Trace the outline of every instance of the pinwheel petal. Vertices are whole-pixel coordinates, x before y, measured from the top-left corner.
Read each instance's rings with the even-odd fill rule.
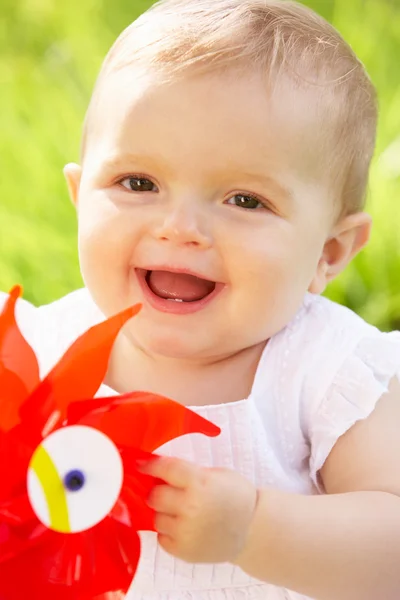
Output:
[[[106,600],[108,592],[127,592],[129,588],[136,571],[140,555],[140,540],[136,531],[118,524],[109,518],[107,518],[87,533],[91,538],[92,553],[96,570],[90,590],[91,594],[89,600],[96,597]]]
[[[115,401],[121,398],[131,399],[137,396],[136,391],[119,396],[101,397],[102,398],[81,399],[78,401],[73,402],[67,407],[66,418],[66,424],[71,425],[83,424],[88,425],[90,421],[96,423],[100,415],[111,410],[114,406]]]
[[[110,517],[119,523],[136,531],[154,531],[154,511],[148,507],[146,500],[151,490],[157,482],[156,480],[138,473],[133,476],[125,476],[124,485],[121,491],[120,496],[116,504],[110,513]]]
[[[22,403],[39,383],[39,369],[36,357],[32,349],[20,332],[15,316],[15,304],[21,293],[21,288],[17,286],[12,289],[0,316],[0,429],[6,432],[19,423],[19,410]]]
[[[167,398],[144,392],[135,393],[115,398],[111,405],[102,408],[81,418],[79,424],[91,426],[106,434],[118,447],[136,447],[144,451],[151,452],[171,440],[188,433],[200,433],[210,436],[217,436],[220,432],[220,428],[191,410]]]
[[[75,341],[45,379],[41,382],[21,408],[21,420],[29,426],[30,437],[31,443],[38,442],[61,424],[65,420],[67,408],[72,402],[85,398],[91,398],[97,391],[105,376],[112,347],[119,332],[123,326],[128,320],[139,312],[141,305],[135,305],[107,320],[92,327]]]
[[[139,563],[141,547],[140,538],[137,532],[132,532],[131,528],[127,527],[120,523],[116,522],[112,524],[115,538],[118,542],[120,555],[124,559],[127,577],[123,589],[121,585],[121,590],[127,592],[131,584],[137,569]]]
[[[84,598],[88,600],[90,596],[71,592],[71,586],[67,585],[75,576],[71,570],[75,567],[75,574],[80,576],[79,564],[82,557],[77,548],[71,548],[76,540],[70,540],[65,536],[58,535],[48,530],[46,538],[41,544],[22,549],[17,556],[0,564],[0,600],[19,600],[24,597],[33,600],[51,600],[55,598],[65,600],[80,600]],[[83,582],[80,589],[83,590]]]
[[[14,525],[7,523],[0,518],[0,583],[2,584],[3,580],[2,575],[3,564],[6,565],[24,555],[29,549],[34,548],[39,544],[48,539],[51,534],[49,530],[39,523],[36,519],[22,525]],[[0,594],[3,588],[0,585]]]
[[[30,504],[27,494],[24,493],[7,501],[0,502],[0,522],[3,522],[9,525],[20,525],[31,521],[35,519],[35,515]]]
[[[108,600],[127,592],[135,572],[140,554],[140,541],[137,533],[107,518],[93,529],[83,533],[66,535],[49,532],[45,542],[27,550],[13,559],[0,564],[0,600],[20,600],[25,597],[31,600]]]
[[[32,451],[30,447],[22,443],[18,435],[19,426],[8,433],[0,432],[0,506],[5,502],[9,502],[18,497],[26,491],[26,475]]]

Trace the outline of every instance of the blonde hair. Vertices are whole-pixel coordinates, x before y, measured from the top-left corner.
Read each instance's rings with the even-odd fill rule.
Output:
[[[310,9],[298,3],[285,0],[160,0],[122,32],[106,56],[94,92],[95,97],[109,73],[134,65],[157,72],[167,81],[189,71],[208,72],[232,68],[257,69],[265,74],[270,92],[284,76],[294,84],[294,90],[311,90],[315,96],[315,119],[323,132],[322,151],[327,157],[325,168],[329,169],[332,183],[337,187],[343,214],[361,211],[365,202],[369,169],[375,146],[377,115],[377,103],[375,90],[363,66],[350,47],[330,24]],[[85,130],[89,119],[87,115]]]

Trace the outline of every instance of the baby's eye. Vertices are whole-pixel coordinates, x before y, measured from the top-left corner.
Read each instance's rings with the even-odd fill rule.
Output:
[[[252,210],[264,207],[265,209],[265,205],[256,197],[251,195],[241,194],[236,194],[227,200],[226,204],[234,205],[243,208]]]
[[[130,176],[121,180],[120,183],[122,186],[131,191],[140,192],[158,191],[157,187],[148,179],[144,177],[136,176]]]

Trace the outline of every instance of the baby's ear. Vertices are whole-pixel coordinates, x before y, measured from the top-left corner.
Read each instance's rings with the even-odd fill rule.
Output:
[[[308,290],[312,293],[320,294],[323,292],[329,281],[333,280],[362,249],[368,243],[372,225],[372,220],[370,215],[362,212],[345,216],[335,225],[333,230],[326,242],[313,279]]]
[[[81,176],[82,171],[80,165],[73,163],[68,163],[64,168],[63,172],[67,182],[67,185],[71,201],[77,208],[78,202],[79,192],[79,188]]]

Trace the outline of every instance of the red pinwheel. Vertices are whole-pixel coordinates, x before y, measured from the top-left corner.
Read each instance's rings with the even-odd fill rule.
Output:
[[[137,471],[138,460],[155,456],[152,452],[166,442],[184,434],[197,432],[212,436],[219,435],[219,428],[190,410],[168,399],[150,393],[138,392],[107,398],[93,398],[105,376],[112,346],[122,326],[141,309],[136,305],[93,327],[76,340],[44,380],[40,381],[38,363],[33,350],[22,336],[15,319],[15,305],[21,291],[17,286],[11,292],[0,316],[0,600],[116,600],[124,597],[135,573],[140,554],[139,530],[154,530],[152,510],[146,505],[146,499],[156,480]]]

